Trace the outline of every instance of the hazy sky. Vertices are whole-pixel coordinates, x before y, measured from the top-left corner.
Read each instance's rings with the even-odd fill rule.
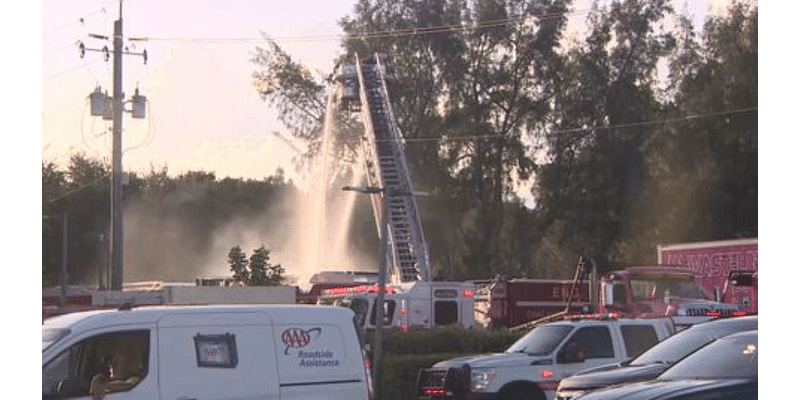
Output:
[[[125,170],[148,171],[151,165],[159,169],[166,165],[172,174],[199,169],[217,172],[218,177],[230,176],[259,179],[272,174],[279,165],[290,170],[290,159],[297,153],[271,133],[284,130],[268,105],[260,99],[251,83],[251,75],[255,66],[249,61],[256,47],[263,44],[260,31],[272,36],[292,55],[314,70],[329,74],[339,46],[337,21],[351,10],[353,1],[183,0],[127,0],[122,3],[123,33],[126,38],[148,37],[148,41],[124,41],[130,51],[139,53],[146,49],[149,58],[145,66],[141,56],[125,55],[123,62],[123,89],[129,101],[136,89],[149,100],[146,119],[134,119],[127,113],[123,120],[123,162]],[[110,159],[111,122],[89,115],[88,96],[97,86],[111,94],[113,87],[113,61],[104,62],[103,52],[89,52],[81,59],[77,44],[79,40],[88,48],[100,49],[106,46],[113,51],[113,42],[92,38],[89,34],[112,35],[114,22],[119,16],[119,0],[43,0],[42,8],[42,158],[62,163],[74,152]]]
[[[145,172],[167,166],[172,174],[199,169],[216,172],[219,179],[225,176],[259,179],[272,174],[281,165],[292,176],[291,159],[297,152],[273,135],[274,131],[285,132],[274,111],[259,98],[250,80],[255,67],[249,60],[256,46],[262,44],[260,31],[270,35],[291,55],[315,71],[325,74],[332,72],[334,58],[339,50],[339,19],[351,12],[355,1],[311,0],[127,0],[122,2],[123,32],[125,39],[147,37],[149,41],[124,41],[131,52],[148,52],[147,65],[140,56],[126,55],[123,61],[123,89],[128,101],[137,88],[148,100],[146,119],[133,119],[129,113],[123,117],[123,166],[126,171]],[[110,161],[111,122],[89,115],[88,96],[97,86],[111,94],[113,86],[113,61],[104,61],[103,53],[90,51],[80,58],[77,42],[91,49],[113,48],[113,43],[88,36],[92,34],[111,36],[114,22],[120,16],[120,2],[116,0],[42,0],[42,53],[41,86],[42,160],[64,163],[75,151]],[[701,18],[709,9],[711,0],[676,2],[678,10],[687,9]],[[589,8],[577,1],[576,10]]]

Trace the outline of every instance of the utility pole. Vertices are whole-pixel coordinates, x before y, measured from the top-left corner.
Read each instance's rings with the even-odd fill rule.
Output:
[[[123,280],[123,245],[122,182],[122,114],[123,104],[122,81],[122,0],[120,0],[120,17],[114,24],[114,35],[113,46],[114,50],[113,73],[113,113],[112,166],[111,213],[111,255],[110,259],[112,264],[111,277],[111,290],[122,290]]]
[[[110,290],[122,290],[123,282],[123,211],[122,146],[122,118],[125,103],[122,85],[122,54],[142,55],[146,64],[147,60],[146,50],[141,53],[132,53],[123,50],[122,0],[120,0],[119,13],[119,19],[114,23],[113,46],[113,96],[110,100],[107,95],[101,93],[99,87],[90,96],[93,116],[101,115],[107,120],[111,114],[112,124],[112,167],[111,202],[111,231],[109,248],[110,272]],[[138,89],[132,99],[133,106],[132,113],[134,118],[144,118],[144,105],[146,100],[144,96],[139,96]],[[98,49],[88,49],[80,42],[81,57],[87,51],[103,51],[108,61],[108,48]],[[98,35],[91,35],[96,38],[108,38]]]

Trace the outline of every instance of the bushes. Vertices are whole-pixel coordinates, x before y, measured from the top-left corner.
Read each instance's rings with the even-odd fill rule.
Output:
[[[414,398],[414,385],[419,369],[430,367],[437,362],[457,357],[480,354],[502,352],[527,332],[511,332],[507,330],[492,331],[477,329],[468,330],[457,326],[429,329],[414,329],[404,333],[396,329],[387,329],[384,333],[384,355],[382,365],[383,392],[378,400],[405,400]],[[374,335],[370,334],[365,336],[372,349],[374,349]]]

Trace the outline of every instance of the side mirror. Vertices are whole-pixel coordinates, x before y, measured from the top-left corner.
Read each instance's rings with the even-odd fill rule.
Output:
[[[613,286],[611,285],[604,285],[604,305],[608,308],[610,308],[614,306],[613,292]]]

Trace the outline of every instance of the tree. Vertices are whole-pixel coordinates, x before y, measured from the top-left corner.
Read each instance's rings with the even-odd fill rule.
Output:
[[[267,272],[269,256],[269,252],[263,245],[255,250],[254,251],[250,258],[249,267],[250,271],[248,285],[251,286],[267,286],[269,283],[269,279]]]
[[[569,253],[585,252],[599,259],[613,258],[615,241],[639,235],[648,210],[641,210],[636,207],[652,200],[643,189],[648,178],[642,147],[647,140],[657,133],[650,122],[660,117],[662,108],[656,96],[657,66],[675,46],[671,34],[659,28],[659,23],[673,13],[667,0],[624,0],[611,2],[607,11],[592,13],[589,19],[589,32],[585,42],[569,51],[558,80],[551,122],[543,137],[548,153],[548,159],[538,171],[538,179],[534,194],[540,207],[542,232],[564,231],[561,246]],[[559,230],[550,229],[553,224],[559,225]]]
[[[667,125],[645,145],[648,165],[655,179],[654,191],[659,215],[641,238],[650,242],[668,243],[758,236],[758,9],[743,2],[733,2],[725,15],[712,17],[707,20],[701,38],[683,23],[679,32],[681,47],[670,59],[668,115],[673,121],[689,116],[686,120]]]
[[[267,271],[267,281],[269,286],[274,286],[282,284],[283,280],[285,279],[284,275],[285,269],[279,264],[268,264]]]
[[[248,284],[250,280],[250,274],[248,268],[248,262],[245,254],[238,245],[233,247],[228,254],[228,260],[230,267],[230,269],[233,273],[233,278],[237,283]]]
[[[286,270],[279,264],[271,264],[268,250],[263,245],[255,249],[248,260],[246,255],[238,245],[231,249],[228,255],[228,261],[235,281],[243,284],[247,286],[275,286],[280,285],[285,278],[283,274]]]

